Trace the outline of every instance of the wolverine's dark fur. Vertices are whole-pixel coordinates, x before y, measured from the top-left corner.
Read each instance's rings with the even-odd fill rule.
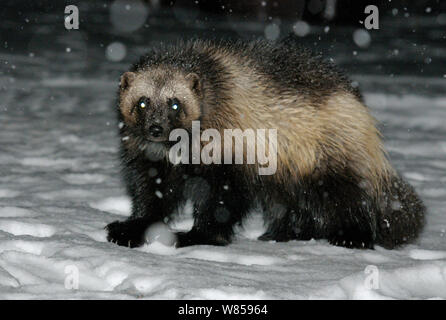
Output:
[[[358,248],[373,248],[374,243],[389,248],[412,241],[417,237],[424,223],[424,207],[411,186],[404,182],[388,163],[380,147],[378,134],[366,118],[361,136],[371,147],[361,145],[362,141],[342,141],[342,132],[329,132],[335,128],[320,128],[322,137],[334,136],[333,141],[308,140],[315,150],[308,156],[297,157],[308,150],[299,149],[287,151],[301,136],[289,128],[283,129],[284,148],[279,149],[280,172],[275,176],[257,176],[248,165],[173,165],[164,159],[156,161],[147,157],[147,151],[156,145],[144,143],[144,116],[133,114],[125,104],[134,103],[133,96],[123,97],[135,76],[158,72],[157,86],[167,86],[178,77],[178,82],[193,81],[192,90],[196,94],[185,103],[192,105],[180,121],[164,116],[164,120],[172,127],[190,128],[190,120],[200,120],[204,127],[233,128],[241,124],[246,128],[257,128],[266,116],[261,111],[252,117],[257,123],[245,123],[236,116],[238,112],[253,112],[247,109],[245,100],[234,106],[235,96],[244,90],[244,82],[236,87],[234,75],[252,76],[252,84],[246,84],[247,93],[256,92],[268,101],[287,103],[285,108],[298,110],[292,121],[300,126],[296,131],[305,130],[305,123],[299,120],[299,115],[316,112],[321,118],[329,112],[350,112],[342,109],[365,111],[359,91],[351,86],[349,80],[332,65],[298,47],[292,37],[274,45],[261,41],[249,43],[215,43],[198,41],[153,49],[125,74],[121,82],[118,118],[122,125],[120,132],[122,139],[120,150],[124,180],[132,202],[132,216],[125,222],[114,222],[108,225],[108,240],[126,246],[135,247],[143,244],[145,231],[150,224],[168,219],[181,202],[190,197],[194,200],[194,226],[190,232],[178,234],[177,246],[200,244],[224,245],[231,241],[234,225],[241,222],[255,201],[261,201],[268,230],[260,239],[280,241],[318,239],[323,238],[336,245]],[[345,119],[341,117],[334,122],[345,125]],[[364,119],[353,119],[351,126]],[[195,119],[187,118],[195,112]],[[140,86],[144,80],[136,80]]]

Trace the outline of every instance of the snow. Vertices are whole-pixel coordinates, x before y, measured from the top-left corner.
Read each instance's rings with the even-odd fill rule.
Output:
[[[392,251],[378,247],[374,250],[354,250],[331,246],[325,240],[295,241],[286,243],[264,242],[255,239],[265,231],[259,210],[254,210],[243,227],[239,227],[234,243],[226,247],[198,246],[176,249],[172,247],[171,229],[186,230],[192,227],[192,201],[178,209],[177,219],[147,236],[158,241],[136,249],[120,247],[106,241],[105,224],[124,219],[130,214],[131,205],[119,178],[117,125],[114,112],[114,99],[120,73],[149,45],[140,34],[119,40],[128,52],[118,59],[106,60],[105,47],[116,40],[99,41],[94,34],[89,38],[71,32],[67,41],[63,30],[53,37],[44,29],[58,17],[49,16],[40,22],[38,32],[30,34],[30,44],[11,39],[6,47],[16,47],[14,52],[1,48],[0,59],[7,62],[0,70],[0,299],[89,299],[132,299],[136,298],[169,299],[427,299],[446,298],[446,125],[446,83],[440,57],[444,56],[446,48],[428,39],[424,52],[406,44],[415,41],[403,22],[382,22],[383,30],[375,34],[366,51],[353,42],[332,44],[331,38],[344,33],[353,34],[355,28],[312,28],[301,39],[311,47],[321,33],[324,37],[318,42],[321,48],[330,48],[328,56],[347,69],[361,88],[374,116],[380,121],[386,147],[394,165],[418,191],[428,207],[427,227],[417,243]],[[227,32],[234,24],[238,35],[249,33],[262,37],[265,27],[254,22],[239,23],[231,17],[231,21],[215,21],[216,35]],[[178,36],[175,23],[168,19],[153,19],[146,37]],[[434,35],[442,30],[433,17],[420,23]],[[124,28],[118,15],[113,15],[113,26],[120,30]],[[292,30],[293,22],[282,21],[280,31]],[[96,31],[104,37],[111,31],[97,25]],[[407,41],[401,42],[394,38],[397,32],[407,35]],[[172,35],[163,30],[164,25],[171,25]],[[40,41],[39,34],[54,40]],[[427,65],[422,62],[430,56],[433,61]],[[141,23],[138,17],[132,28]],[[97,14],[96,19],[109,19]],[[86,63],[87,48],[90,62]],[[130,8],[130,15],[138,11]]]
[[[9,220],[0,221],[0,231],[8,233],[15,236],[28,235],[35,237],[49,238],[55,233],[55,229],[51,226],[43,224],[37,223],[32,223],[17,221]]]
[[[112,197],[103,199],[96,202],[92,202],[89,204],[91,207],[101,211],[111,212],[112,213],[125,216],[129,216],[131,208],[131,202],[129,198],[125,196],[120,197]]]

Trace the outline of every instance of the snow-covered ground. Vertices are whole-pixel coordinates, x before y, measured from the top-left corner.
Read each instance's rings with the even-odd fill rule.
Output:
[[[362,88],[368,105],[379,121],[392,162],[416,188],[428,207],[428,223],[418,243],[391,251],[378,247],[374,250],[353,250],[331,246],[325,241],[295,241],[287,243],[265,243],[254,239],[263,230],[259,214],[255,212],[234,243],[226,247],[195,246],[176,250],[157,243],[138,249],[129,249],[106,242],[105,224],[129,215],[130,204],[119,178],[117,155],[118,138],[113,103],[119,73],[157,37],[168,40],[181,37],[173,28],[164,29],[154,17],[150,29],[131,38],[105,37],[108,31],[92,31],[87,38],[81,30],[68,32],[62,27],[47,29],[57,18],[51,16],[37,24],[21,38],[19,29],[0,52],[0,299],[129,298],[204,299],[399,298],[446,298],[446,96],[446,71],[442,57],[446,56],[446,46],[439,44],[446,28],[434,19],[421,20],[416,32],[426,34],[418,38],[406,31],[415,27],[383,21],[383,31],[372,33],[372,43],[368,49],[356,47],[351,38],[354,29],[314,29],[302,41],[309,45],[315,42],[349,72]],[[105,49],[113,40],[126,44],[127,54],[121,62],[106,60]],[[245,24],[253,34],[262,35],[255,23]],[[330,37],[345,35],[346,40],[334,43]],[[1,32],[5,34],[14,22],[9,21]],[[189,211],[187,205],[179,211]],[[399,40],[398,34],[408,35]],[[182,227],[191,221],[183,220]],[[231,26],[223,23],[223,29]]]

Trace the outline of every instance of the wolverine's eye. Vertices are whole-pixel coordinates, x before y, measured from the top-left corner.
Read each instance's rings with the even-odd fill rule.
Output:
[[[138,100],[137,106],[142,109],[146,108],[149,104],[149,98],[148,98],[144,96],[142,97]]]
[[[175,99],[173,99],[169,100],[169,104],[171,109],[175,111],[178,111],[180,108],[180,104],[178,100],[178,99],[173,98]]]

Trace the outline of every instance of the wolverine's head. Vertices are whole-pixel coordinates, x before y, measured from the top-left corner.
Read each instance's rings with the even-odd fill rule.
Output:
[[[139,137],[151,142],[163,142],[168,141],[171,130],[178,128],[190,128],[192,121],[200,119],[201,113],[201,109],[202,87],[200,79],[197,74],[171,70],[167,68],[158,67],[150,70],[139,70],[135,72],[125,72],[121,77],[119,107],[124,121],[127,126],[137,133]]]

